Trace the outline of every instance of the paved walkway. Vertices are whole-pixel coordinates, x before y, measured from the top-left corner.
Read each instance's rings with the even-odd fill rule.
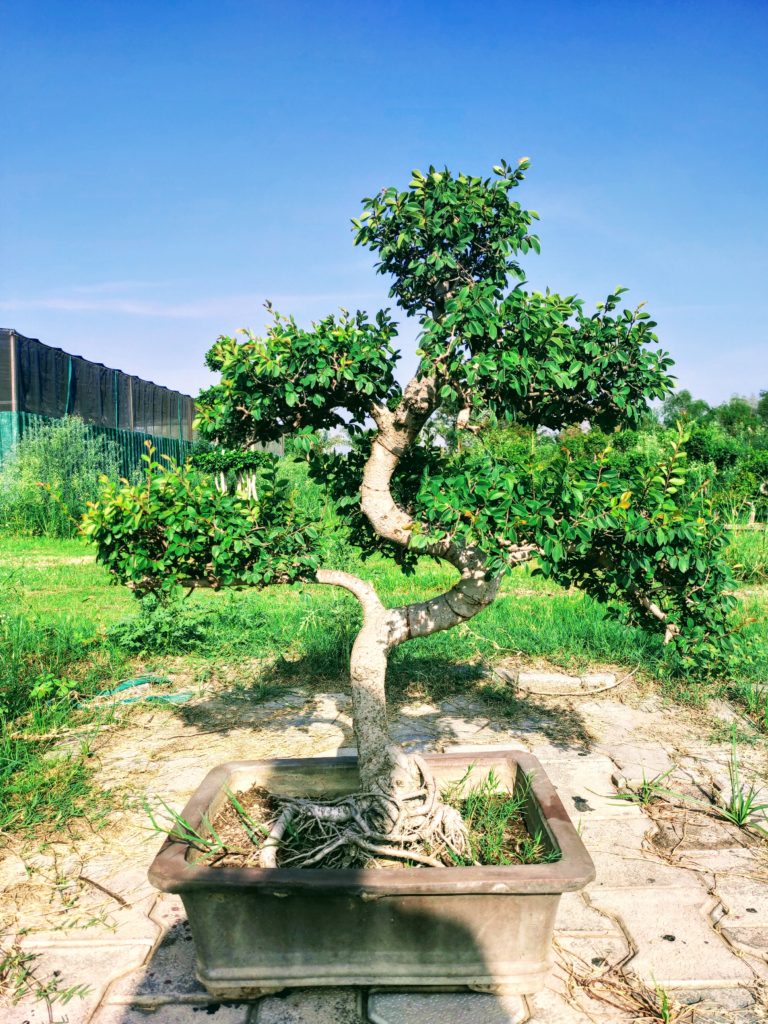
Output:
[[[730,753],[726,722],[636,697],[628,684],[602,694],[522,698],[513,718],[495,717],[484,703],[467,698],[403,707],[393,728],[399,741],[409,749],[468,749],[493,745],[525,748],[540,758],[597,864],[597,880],[582,893],[564,895],[557,923],[554,968],[547,989],[524,1002],[487,996],[414,996],[344,990],[300,991],[250,1004],[217,1005],[194,980],[193,944],[179,899],[153,891],[144,874],[159,840],[143,829],[144,813],[129,801],[103,832],[35,850],[9,849],[0,860],[4,930],[41,984],[71,990],[67,1003],[28,997],[0,1008],[2,1024],[146,1024],[147,1019],[178,1024],[332,1024],[429,1024],[504,1024],[525,1019],[531,1024],[609,1024],[660,1020],[744,1024],[768,1021],[768,844],[718,819],[709,803],[715,783],[723,787]],[[99,755],[104,786],[130,776],[136,790],[161,794],[180,807],[210,766],[235,757],[300,756],[334,753],[351,742],[345,695],[293,692],[286,698],[251,706],[241,701],[235,716],[231,703],[214,692],[183,712],[161,709],[106,737]],[[689,799],[656,802],[647,807],[616,799],[617,787],[635,786],[672,768],[665,785]],[[766,779],[765,743],[741,747],[744,777]],[[679,1015],[665,1018],[657,1011],[664,990]],[[710,743],[713,727],[721,739]]]

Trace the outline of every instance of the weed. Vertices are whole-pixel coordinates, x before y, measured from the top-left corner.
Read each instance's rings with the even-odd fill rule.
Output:
[[[768,582],[768,527],[756,530],[734,531],[731,536],[731,540],[726,553],[727,558],[737,579],[751,584]]]
[[[249,850],[233,845],[215,828],[207,814],[203,815],[198,829],[160,798],[156,798],[157,806],[153,808],[147,799],[143,801],[143,807],[150,821],[152,831],[176,841],[186,844],[198,854],[196,861],[213,865],[229,855],[250,857],[260,848],[270,829],[255,819],[228,788],[225,795],[238,824],[238,833],[242,828],[252,846]],[[216,821],[222,820],[220,811]]]
[[[200,829],[196,828],[162,798],[156,797],[157,807],[153,807],[148,799],[143,801],[143,806],[151,825],[151,831],[168,836],[171,840],[186,844],[206,857],[215,857],[226,852],[226,846],[217,833],[207,815],[202,817]]]
[[[96,499],[100,488],[99,479],[104,473],[113,479],[119,478],[119,451],[113,442],[93,432],[77,417],[68,417],[42,423],[22,438],[6,460],[0,473],[0,527],[7,532],[55,537],[73,537],[77,532],[78,520],[85,510],[87,501]]]
[[[61,700],[69,698],[77,689],[79,684],[75,681],[64,677],[60,677],[51,672],[40,673],[30,689],[30,700],[37,701],[46,699]]]
[[[728,803],[723,806],[719,807],[719,812],[723,818],[741,828],[747,829],[751,828],[768,835],[768,831],[757,823],[756,819],[760,812],[768,810],[768,803],[758,803],[757,801],[761,788],[752,783],[748,789],[743,788],[740,775],[735,738],[734,737],[729,765],[730,794]]]
[[[768,732],[768,684],[762,681],[739,681],[731,686],[729,694],[743,704],[748,715],[762,732]]]
[[[269,829],[263,824],[256,821],[248,812],[241,803],[231,791],[227,789],[226,793],[227,797],[250,840],[256,845],[260,845],[263,841],[265,837],[269,835]]]
[[[57,1003],[65,1005],[75,998],[87,996],[91,986],[83,985],[64,986],[58,972],[53,972],[45,981],[38,978],[35,968],[35,964],[40,955],[25,951],[16,944],[7,947],[0,947],[0,994],[12,1005],[16,1005],[25,997],[30,996],[36,1001],[44,1003],[49,1021],[53,1024],[64,1024],[68,1018],[56,1023],[53,1014],[53,1006]]]
[[[682,799],[681,795],[663,786],[663,782],[675,771],[675,765],[665,772],[651,778],[647,779],[644,771],[641,784],[635,789],[630,789],[613,795],[612,799],[635,803],[645,807],[658,800],[667,798]]]
[[[580,991],[588,998],[618,1011],[622,1020],[630,1019],[637,1024],[695,1024],[694,1010],[675,1001],[663,987],[654,982],[654,987],[650,988],[641,978],[621,966],[613,966],[598,972],[582,958],[572,953],[566,953],[560,946],[559,950],[563,968],[566,974],[568,988],[571,992]]]
[[[531,780],[528,775],[510,792],[503,788],[497,775],[492,768],[484,778],[467,790],[467,784],[474,766],[470,766],[462,778],[447,787],[442,798],[460,811],[468,832],[471,852],[467,859],[455,858],[457,864],[476,863],[488,865],[530,864],[556,861],[560,856],[559,850],[551,845],[539,831],[531,835],[525,826],[524,813],[530,796]]]
[[[753,746],[760,744],[762,740],[759,732],[755,729],[748,730],[739,728],[734,724],[729,724],[718,719],[713,725],[711,731],[709,738],[709,742],[713,744],[721,744],[726,741],[735,737],[737,743],[742,745]]]

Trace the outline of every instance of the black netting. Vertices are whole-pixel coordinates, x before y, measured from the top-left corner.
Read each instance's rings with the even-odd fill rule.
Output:
[[[10,332],[6,330],[0,330],[0,412],[14,411],[14,388],[12,380],[11,339]]]
[[[32,339],[17,335],[16,344],[18,410],[50,417],[60,417],[66,414],[67,401],[69,357],[61,350],[49,348]]]
[[[190,442],[193,438],[194,400],[190,397],[141,379],[45,345],[37,340],[15,335],[17,409],[21,412],[56,418],[69,414],[82,417],[86,422],[111,429],[129,430]],[[0,329],[0,411],[11,411],[13,390],[12,383],[11,332]]]
[[[126,374],[117,373],[117,425],[119,429],[126,430],[133,430],[130,389],[131,391],[130,378]]]

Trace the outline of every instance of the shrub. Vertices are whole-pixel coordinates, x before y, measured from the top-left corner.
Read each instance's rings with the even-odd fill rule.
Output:
[[[109,439],[97,434],[75,416],[59,420],[45,421],[24,436],[5,462],[0,477],[0,529],[17,534],[67,538],[76,535],[80,518],[85,511],[87,502],[95,499],[100,490],[100,478],[105,475],[113,479],[119,478],[119,453],[116,445]]]

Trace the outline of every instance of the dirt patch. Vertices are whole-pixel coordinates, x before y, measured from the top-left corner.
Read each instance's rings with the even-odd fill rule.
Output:
[[[41,556],[34,558],[27,558],[21,557],[22,566],[24,569],[35,568],[46,568],[63,565],[75,565],[92,563],[96,562],[96,555],[84,555],[82,556]],[[0,563],[13,563],[18,565],[20,560],[18,556],[8,557],[4,557],[0,556]]]

